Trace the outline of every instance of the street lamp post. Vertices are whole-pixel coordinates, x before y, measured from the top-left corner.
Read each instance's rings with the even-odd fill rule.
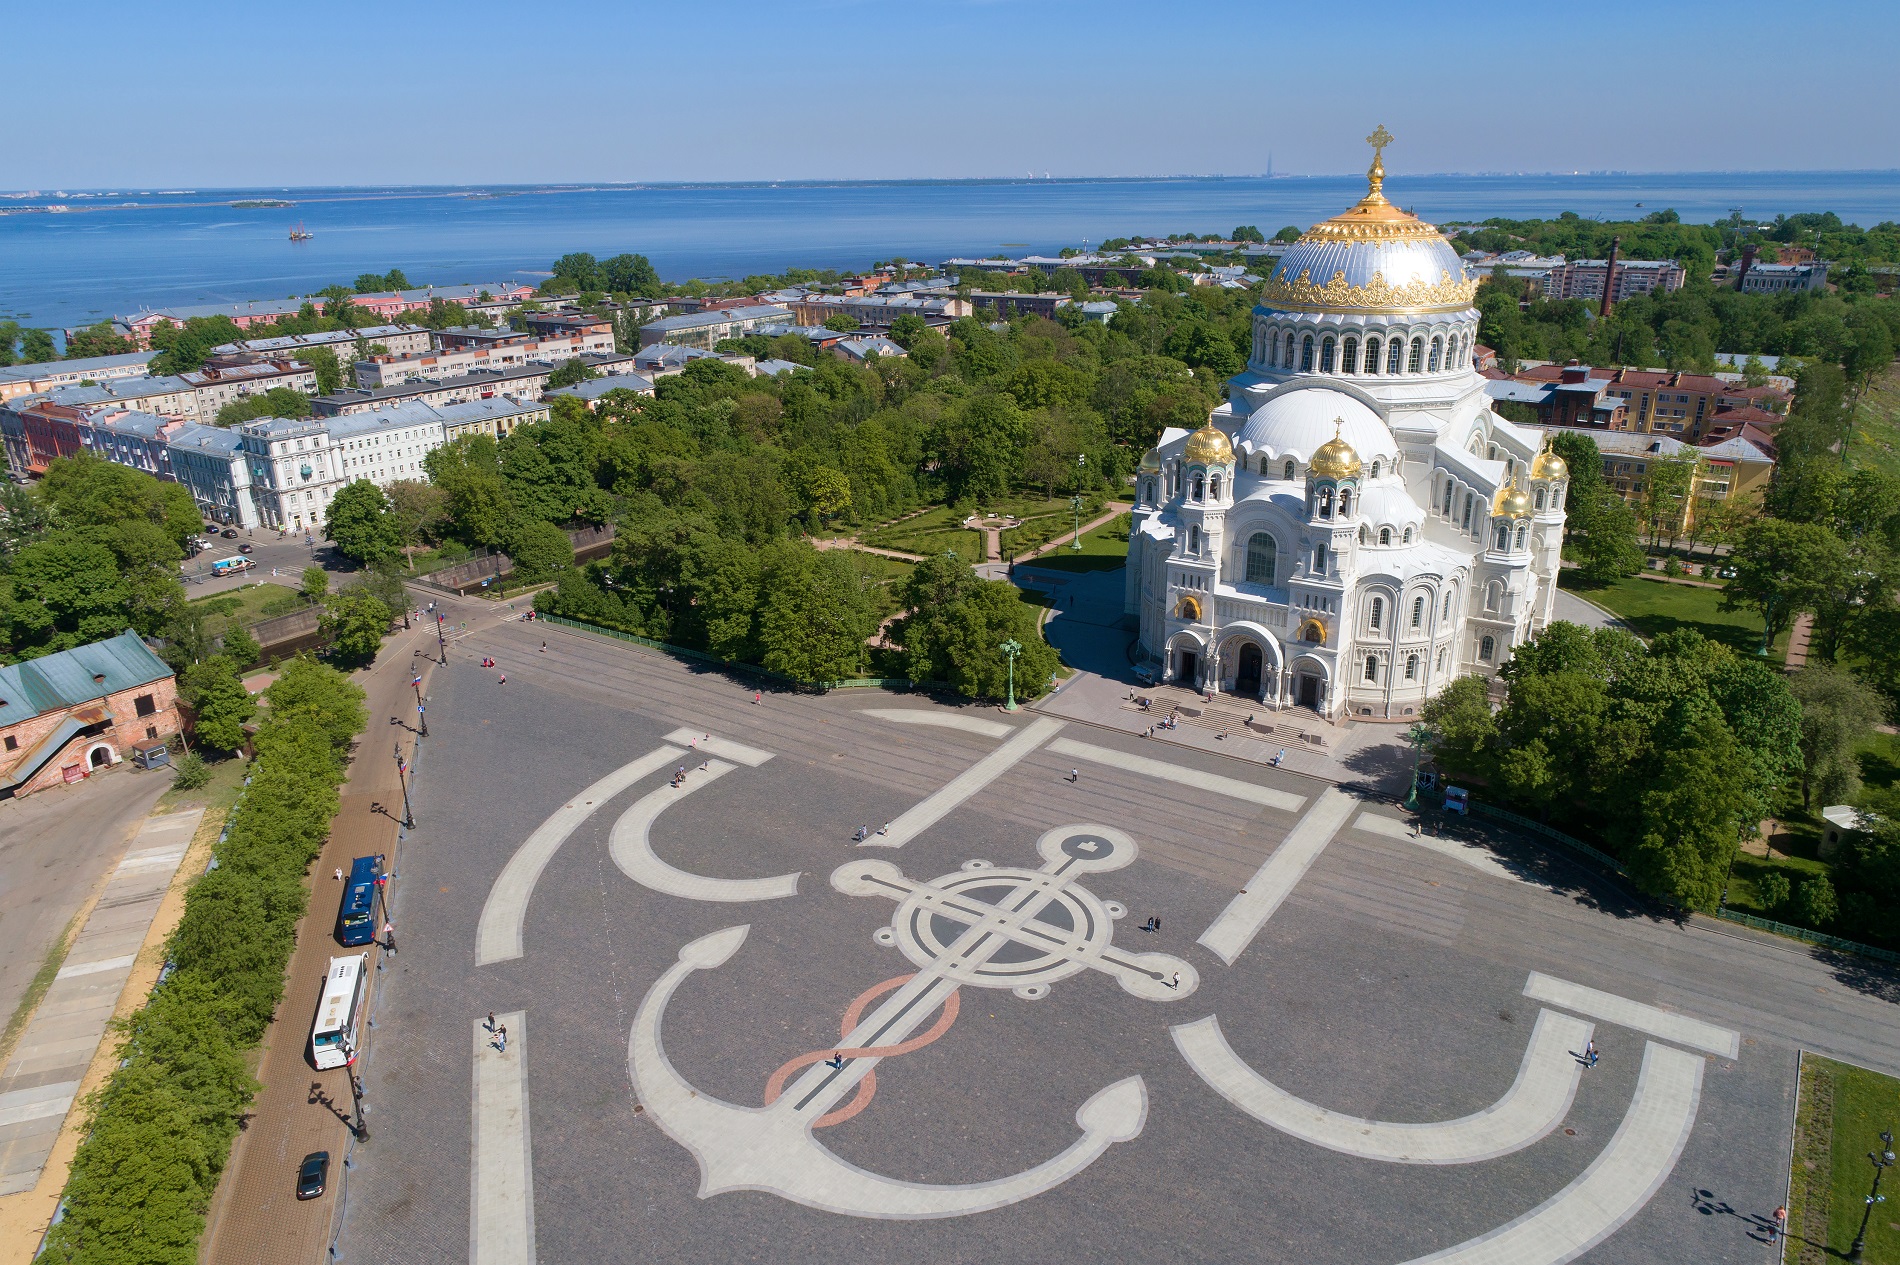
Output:
[[[444,630],[444,616],[441,612],[437,612],[437,627],[440,658],[439,659],[440,664],[445,666],[447,662],[446,651],[446,642]]]
[[[415,692],[416,705],[419,721],[419,736],[424,737],[430,736],[426,716],[426,710],[420,691],[420,673],[412,675],[412,686]]]
[[[1883,1146],[1881,1151],[1867,1153],[1875,1168],[1875,1175],[1871,1193],[1866,1197],[1862,1221],[1847,1258],[1848,1265],[1863,1265],[1866,1229],[1874,1206],[1886,1200],[1879,1192],[1882,1178],[1886,1169],[1896,1163],[1892,1131],[1883,1131],[1880,1135]]]
[[[1019,710],[1013,691],[1013,673],[1014,663],[1022,648],[1020,643],[1012,639],[1001,644],[1000,648],[1006,657],[1008,669],[1008,696],[1005,710],[1013,712]]]
[[[1413,774],[1404,805],[1407,809],[1415,809],[1418,805],[1418,778],[1423,746],[1429,741],[1432,735],[1431,729],[1423,723],[1415,723],[1407,730],[1406,739],[1414,750],[1414,765]]]
[[[1078,493],[1071,498],[1071,504],[1074,517],[1074,536],[1071,547],[1072,551],[1080,551],[1082,547],[1079,538],[1079,518],[1082,501],[1081,495]]]
[[[397,767],[404,805],[404,814],[401,824],[407,829],[414,829],[415,827],[406,785],[406,765],[400,749],[400,741],[394,743],[394,757]]]

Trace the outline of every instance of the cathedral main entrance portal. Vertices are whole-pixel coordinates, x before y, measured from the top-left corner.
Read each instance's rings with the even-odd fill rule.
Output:
[[[1198,656],[1195,652],[1183,651],[1179,653],[1179,664],[1176,675],[1176,683],[1192,688],[1197,684]]]
[[[1257,696],[1261,689],[1263,658],[1260,648],[1249,641],[1240,648],[1234,693],[1244,696]]]
[[[1319,689],[1320,681],[1317,676],[1309,673],[1303,673],[1299,675],[1298,696],[1299,705],[1317,710],[1319,701]]]

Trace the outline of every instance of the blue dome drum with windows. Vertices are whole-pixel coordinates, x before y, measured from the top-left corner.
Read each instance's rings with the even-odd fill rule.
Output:
[[[1319,720],[1404,720],[1461,674],[1492,674],[1551,617],[1569,471],[1537,430],[1497,417],[1473,361],[1476,283],[1439,230],[1387,199],[1383,152],[1394,139],[1382,126],[1366,139],[1374,151],[1364,199],[1301,235],[1260,288],[1248,367],[1227,382],[1227,399],[1197,431],[1170,427],[1139,463],[1126,580],[1126,609],[1139,625],[1138,647],[1163,683],[1242,697],[1250,708],[1310,709]]]

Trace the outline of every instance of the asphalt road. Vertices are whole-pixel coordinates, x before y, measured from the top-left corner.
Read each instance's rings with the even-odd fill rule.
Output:
[[[165,771],[141,772],[124,763],[78,784],[47,789],[25,798],[0,801],[0,985],[0,1027],[11,1016],[44,960],[45,953],[123,850],[172,779]]]
[[[838,1042],[841,1012],[869,988],[913,968],[872,934],[891,920],[890,902],[836,891],[828,876],[854,857],[853,830],[890,821],[994,750],[994,738],[869,719],[859,709],[930,704],[869,692],[753,697],[751,683],[594,637],[480,618],[435,677],[395,918],[409,932],[382,981],[376,1041],[364,1067],[375,1135],[353,1173],[340,1249],[366,1260],[420,1263],[471,1259],[471,1024],[487,1011],[523,1011],[538,1261],[1097,1260],[1138,1253],[1182,1260],[1405,1261],[1487,1233],[1589,1172],[1629,1111],[1645,1040],[1639,1033],[1599,1021],[1603,1063],[1584,1076],[1561,1129],[1501,1159],[1461,1165],[1393,1164],[1317,1148],[1244,1116],[1185,1066],[1169,1026],[1217,1014],[1233,1051],[1289,1093],[1346,1114],[1399,1122],[1444,1120],[1484,1110],[1511,1087],[1540,1007],[1522,994],[1532,970],[1741,1031],[1741,1057],[1708,1056],[1687,1148],[1634,1218],[1581,1259],[1649,1265],[1771,1261],[1755,1221],[1784,1199],[1797,1048],[1900,1072],[1900,995],[1891,979],[1802,949],[1656,919],[1613,888],[1526,843],[1461,825],[1517,875],[1480,870],[1398,838],[1342,830],[1232,966],[1193,942],[1284,840],[1301,812],[1237,801],[1197,786],[1090,766],[1071,784],[1073,758],[1043,750],[1028,755],[888,859],[914,880],[957,875],[969,861],[1034,868],[1039,834],[1064,822],[1110,822],[1139,840],[1139,860],[1086,885],[1129,908],[1114,943],[1183,957],[1200,986],[1181,1001],[1135,997],[1094,969],[1060,981],[1038,1001],[966,986],[960,1016],[938,1042],[884,1064],[869,1108],[821,1133],[825,1147],[865,1172],[949,1185],[1006,1178],[1043,1162],[1077,1140],[1076,1108],[1103,1087],[1138,1074],[1149,1092],[1144,1129],[1061,1186],[1015,1205],[952,1220],[898,1221],[819,1212],[758,1190],[699,1197],[700,1165],[637,1101],[628,1074],[628,1033],[642,1001],[688,941],[735,924],[751,927],[740,953],[683,984],[665,1015],[664,1049],[678,1074],[712,1099],[755,1106],[773,1069]],[[681,725],[775,753],[763,766],[736,768],[653,823],[653,851],[673,866],[719,879],[801,873],[796,898],[730,904],[671,896],[631,881],[610,854],[614,820],[667,780],[663,770],[638,782],[572,832],[541,874],[527,908],[522,958],[477,966],[476,923],[504,862],[575,792],[655,747]],[[1070,722],[1063,736],[1310,800],[1325,783]],[[1163,934],[1136,930],[1153,913]]]

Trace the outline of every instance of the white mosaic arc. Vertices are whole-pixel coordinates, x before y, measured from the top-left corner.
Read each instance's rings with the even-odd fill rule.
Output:
[[[532,1144],[525,1059],[527,1040],[525,1011],[514,1011],[496,1016],[497,1026],[507,1031],[506,1050],[495,1049],[495,1034],[486,1029],[485,1020],[473,1020],[472,1156],[470,1202],[470,1265],[534,1265],[536,1255],[533,1198]]]
[[[1594,1029],[1588,1022],[1545,1009],[1539,1014],[1513,1086],[1496,1102],[1478,1113],[1443,1122],[1397,1123],[1364,1119],[1325,1109],[1287,1093],[1246,1064],[1229,1046],[1216,1015],[1173,1027],[1170,1032],[1184,1060],[1211,1087],[1245,1113],[1282,1132],[1321,1147],[1355,1157],[1402,1164],[1454,1165],[1485,1161],[1518,1151],[1546,1136],[1560,1124],[1570,1109],[1583,1070],[1580,1056]]]
[[[935,1219],[983,1212],[1032,1198],[1082,1172],[1112,1144],[1140,1135],[1148,1108],[1145,1085],[1138,1075],[1111,1084],[1082,1104],[1075,1117],[1084,1135],[1054,1157],[1026,1171],[991,1181],[960,1185],[906,1182],[876,1174],[838,1158],[811,1135],[812,1116],[821,1107],[795,1085],[768,1107],[746,1108],[700,1093],[673,1067],[661,1041],[662,1018],[672,995],[694,971],[718,968],[738,951],[750,929],[743,925],[717,931],[687,944],[642,1001],[629,1036],[628,1069],[636,1094],[651,1119],[697,1159],[701,1174],[700,1198],[741,1190],[760,1190],[809,1207],[846,1215],[882,1219]],[[877,1012],[910,1003],[905,993],[940,992],[950,981],[911,981]],[[875,1065],[878,1059],[851,1059],[851,1067]]]
[[[631,879],[655,891],[683,898],[719,902],[738,902],[777,899],[796,895],[800,873],[757,879],[728,879],[703,876],[677,868],[658,858],[650,842],[650,829],[658,816],[685,796],[705,787],[736,767],[720,759],[711,759],[703,769],[693,768],[678,787],[670,783],[652,791],[629,806],[611,829],[610,854],[620,870]],[[698,749],[704,751],[712,748],[702,739]]]
[[[1303,797],[1268,787],[1163,761],[1064,738],[1050,743],[1049,749],[1053,753],[1199,789],[1267,807],[1291,812],[1300,809],[1306,802]]]
[[[665,741],[688,747],[692,751],[719,757],[750,767],[757,767],[774,758],[772,753],[698,730],[678,728],[666,735]]]
[[[1065,722],[1041,717],[1013,733],[1012,737],[940,788],[893,820],[886,829],[862,841],[860,847],[900,848],[949,814],[1023,759],[1062,728]]]
[[[1483,847],[1448,838],[1419,834],[1410,823],[1368,811],[1360,814],[1352,824],[1355,830],[1405,842],[1436,853],[1491,875],[1516,881],[1526,881],[1522,875]]]
[[[1705,1060],[1700,1056],[1648,1041],[1633,1101],[1611,1142],[1576,1180],[1538,1207],[1502,1227],[1442,1251],[1413,1260],[1405,1265],[1560,1265],[1578,1258],[1617,1231],[1649,1201],[1676,1165],[1696,1119]]]
[[[477,965],[487,965],[522,957],[527,904],[542,872],[566,839],[600,807],[642,779],[683,759],[686,753],[678,747],[663,746],[598,779],[550,815],[509,858],[491,888],[479,919],[477,937]]]
[[[1655,1038],[1730,1058],[1740,1057],[1740,1033],[1707,1022],[1532,971],[1522,993],[1530,999],[1639,1031]]]
[[[1198,942],[1230,966],[1241,955],[1356,809],[1358,802],[1335,787],[1323,791],[1246,885],[1199,938]]]
[[[899,724],[931,726],[958,730],[992,738],[1005,738],[1015,731],[1015,727],[1003,723],[957,713],[906,708],[860,708],[860,714]]]

